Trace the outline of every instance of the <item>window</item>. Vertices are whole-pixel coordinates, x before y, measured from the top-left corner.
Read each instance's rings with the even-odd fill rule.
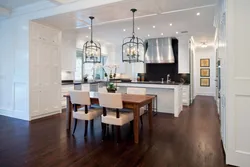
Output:
[[[88,75],[88,79],[91,80],[93,80],[94,77],[96,80],[100,79],[104,79],[104,73],[102,69],[100,68],[93,70],[94,64],[90,63],[87,63],[83,64],[83,51],[81,49],[77,49],[76,54],[76,65],[75,80],[82,80],[83,76]],[[104,65],[106,61],[107,57],[106,56],[102,56],[101,59],[101,65]],[[95,77],[92,76],[95,75]]]

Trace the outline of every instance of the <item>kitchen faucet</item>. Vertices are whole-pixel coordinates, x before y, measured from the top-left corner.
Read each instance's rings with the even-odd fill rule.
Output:
[[[171,82],[170,75],[169,73],[167,76],[167,83],[170,83]]]

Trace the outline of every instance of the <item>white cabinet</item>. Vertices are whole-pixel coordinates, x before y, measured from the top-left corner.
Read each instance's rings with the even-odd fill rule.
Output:
[[[30,59],[29,63],[30,67],[29,73],[30,73],[30,106],[30,120],[34,119],[47,116],[61,111],[60,95],[61,83],[61,66],[59,45],[60,35],[60,31],[32,22],[30,25],[31,34],[30,35]]]
[[[76,36],[75,32],[63,32],[62,35],[62,50],[61,65],[61,69],[64,71],[75,71],[76,67]]]
[[[61,102],[62,108],[66,108],[66,98],[63,96],[66,95],[70,92],[69,91],[75,90],[74,89],[74,85],[72,84],[70,85],[62,85],[61,88]]]
[[[189,68],[189,40],[188,38],[178,38],[178,73],[190,73]]]
[[[190,85],[182,85],[182,101],[183,105],[188,106],[190,105]]]

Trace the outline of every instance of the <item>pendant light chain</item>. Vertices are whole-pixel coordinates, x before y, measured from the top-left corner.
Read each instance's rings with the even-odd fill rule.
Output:
[[[91,19],[91,41],[89,42],[93,43],[93,21],[94,17],[90,16],[89,18]]]
[[[134,19],[135,15],[135,11],[133,11],[133,39],[135,35],[135,27],[134,29],[135,23]]]

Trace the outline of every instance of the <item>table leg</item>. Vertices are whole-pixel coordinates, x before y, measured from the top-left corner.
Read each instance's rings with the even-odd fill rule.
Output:
[[[149,125],[149,129],[152,130],[153,128],[152,121],[153,117],[152,104],[152,99],[151,101],[148,105],[148,111]]]
[[[68,97],[66,101],[67,101],[66,115],[67,123],[67,131],[71,131],[71,127],[72,113],[72,104],[70,98]]]
[[[137,145],[139,142],[139,109],[138,105],[134,105],[134,141]]]

